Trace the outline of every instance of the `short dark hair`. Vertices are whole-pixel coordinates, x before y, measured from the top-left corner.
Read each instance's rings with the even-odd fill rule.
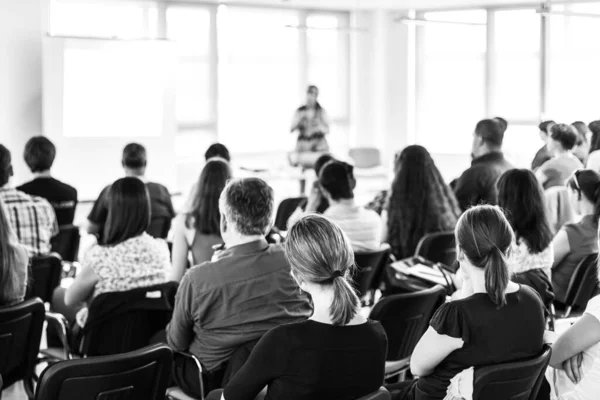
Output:
[[[319,183],[331,196],[332,200],[349,199],[354,198],[353,188],[354,190],[356,183],[353,173],[353,166],[352,166],[345,162],[333,160],[325,164],[321,170],[319,177]]]
[[[212,158],[218,157],[224,159],[229,162],[231,160],[229,151],[226,146],[220,143],[214,143],[208,147],[205,153],[205,160],[207,161]]]
[[[56,149],[53,143],[45,136],[34,136],[26,143],[24,151],[24,159],[31,172],[39,172],[48,170],[52,167],[56,153]]]
[[[508,121],[505,119],[501,117],[494,117],[493,120],[497,122],[500,126],[501,129],[503,133],[506,132],[506,131],[508,127]]]
[[[590,152],[590,153],[597,150],[600,150],[600,120],[589,122],[588,127],[592,133]]]
[[[123,242],[129,239],[140,235],[147,230],[150,223],[150,198],[145,184],[139,179],[135,177],[127,177],[116,180],[109,188],[107,198],[108,211],[102,243],[104,245],[115,245]]]
[[[11,152],[4,146],[0,143],[0,186],[4,186],[9,180],[12,173],[12,165]]]
[[[501,124],[492,119],[485,119],[478,122],[475,129],[475,134],[479,137],[486,143],[493,146],[498,147],[502,146],[504,136],[504,132],[501,128]]]
[[[232,179],[222,191],[219,202],[219,206],[221,213],[227,217],[227,220],[235,225],[240,234],[247,236],[260,235],[266,234],[273,221],[274,195],[273,189],[261,178],[252,178]]]
[[[123,150],[122,162],[125,167],[133,169],[137,169],[145,167],[147,163],[147,155],[145,147],[143,145],[136,143],[128,143]]]
[[[315,161],[314,168],[316,175],[319,176],[320,172],[325,164],[326,164],[331,161],[335,160],[335,158],[330,154],[323,154]]]
[[[538,127],[540,131],[542,131],[546,133],[547,134],[549,134],[549,129],[551,126],[556,124],[555,121],[551,120],[547,120],[540,123]]]
[[[567,150],[571,150],[577,144],[578,134],[576,130],[573,126],[564,124],[554,124],[550,129],[550,138],[560,143],[563,148]]]

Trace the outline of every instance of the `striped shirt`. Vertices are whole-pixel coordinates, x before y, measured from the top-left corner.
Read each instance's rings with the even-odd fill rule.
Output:
[[[50,239],[58,233],[58,226],[54,210],[47,200],[40,197],[32,196],[28,195],[13,188],[0,188],[0,199],[3,202],[8,215],[8,219],[19,241],[27,251],[29,256],[35,256],[49,253],[51,249]]]
[[[381,245],[382,222],[380,217],[375,211],[366,209],[358,206],[339,203],[337,204],[331,204],[329,208],[322,214],[326,217],[337,224],[346,233],[351,243],[355,252],[368,251],[375,251],[380,249]]]

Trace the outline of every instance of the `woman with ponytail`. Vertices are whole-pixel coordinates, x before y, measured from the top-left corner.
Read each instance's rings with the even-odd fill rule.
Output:
[[[358,313],[360,305],[357,295],[350,283],[350,275],[354,266],[354,256],[348,238],[336,224],[316,213],[302,218],[289,229],[285,244],[285,254],[291,266],[291,273],[301,289],[311,296],[314,310],[313,315],[306,321],[279,326],[266,333],[255,347],[247,362],[226,386],[221,397],[219,392],[212,392],[207,399],[252,400],[267,385],[266,399],[341,399],[355,399],[376,391],[383,383],[385,362],[387,351],[387,338],[379,322],[368,320]]]
[[[597,234],[600,215],[600,173],[588,169],[575,171],[566,183],[568,188],[570,202],[575,212],[582,217],[579,222],[567,224],[558,232],[552,243],[554,250],[554,262],[552,268],[552,281],[557,302],[565,303],[566,291],[575,268],[585,256],[598,252]]]
[[[522,286],[510,281],[508,259],[514,236],[509,223],[500,209],[494,206],[478,206],[469,209],[460,217],[455,232],[457,255],[463,280],[462,290],[460,298],[441,306],[433,316],[429,328],[417,345],[411,357],[411,372],[420,379],[389,386],[393,399],[428,400],[452,398],[462,398],[466,394],[459,391],[455,378],[468,376],[468,371],[480,366],[515,361],[537,355],[542,350],[545,325],[544,308],[539,295],[528,286]],[[445,397],[451,392],[455,397]]]

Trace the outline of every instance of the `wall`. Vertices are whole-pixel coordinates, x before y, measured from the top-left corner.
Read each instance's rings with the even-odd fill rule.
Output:
[[[0,142],[12,151],[15,174],[14,182],[21,182],[29,178],[29,172],[22,158],[23,147],[29,137],[42,133],[42,105],[41,101],[42,87],[42,36],[44,23],[42,18],[44,7],[41,0],[0,0],[0,63]]]

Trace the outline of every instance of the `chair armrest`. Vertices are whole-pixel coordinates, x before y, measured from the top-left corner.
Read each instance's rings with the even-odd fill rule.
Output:
[[[65,353],[65,360],[69,360],[73,358],[71,350],[69,344],[68,336],[69,332],[69,326],[68,322],[62,314],[46,311],[45,318],[49,326],[52,325],[57,329],[55,329],[58,334]]]
[[[201,394],[202,394],[201,400],[204,400],[205,396],[205,395],[202,371],[203,371],[201,364],[197,357],[190,353],[186,352],[179,352],[176,354],[179,354],[185,357],[193,360],[196,365],[198,369],[198,376]]]

